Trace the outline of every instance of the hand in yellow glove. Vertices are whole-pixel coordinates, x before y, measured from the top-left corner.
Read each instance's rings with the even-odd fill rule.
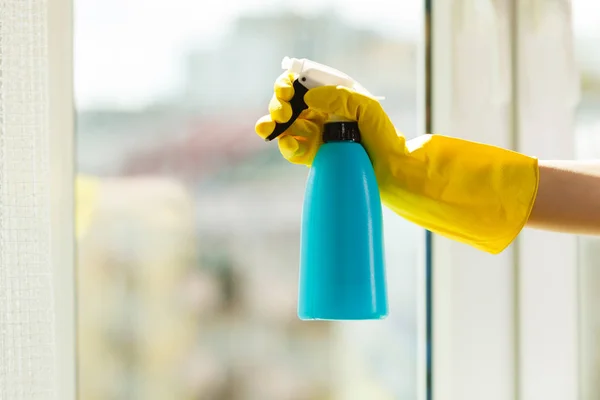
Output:
[[[362,142],[373,164],[383,203],[402,217],[438,234],[494,254],[501,252],[514,240],[527,222],[537,193],[539,174],[537,159],[497,147],[440,135],[424,135],[407,142],[403,136],[399,134],[377,100],[343,87],[326,86],[308,90],[304,99],[309,108],[301,116],[278,140],[281,153],[289,162],[310,165],[322,141],[321,134],[322,126],[328,115],[336,115],[358,121]],[[274,130],[275,122],[284,123],[293,115],[289,102],[293,95],[293,75],[285,73],[275,83],[275,93],[269,105],[269,113],[258,121],[255,128],[258,135],[265,138]]]

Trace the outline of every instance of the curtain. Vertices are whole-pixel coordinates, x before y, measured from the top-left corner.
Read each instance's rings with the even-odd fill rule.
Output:
[[[0,0],[0,400],[39,399],[53,399],[55,392],[55,360],[53,291],[50,246],[49,162],[47,72],[47,39],[46,2],[41,0]]]

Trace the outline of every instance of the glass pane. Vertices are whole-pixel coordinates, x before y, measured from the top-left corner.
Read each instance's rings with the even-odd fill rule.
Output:
[[[575,37],[578,64],[580,71],[582,96],[576,113],[576,148],[578,159],[600,159],[600,52],[600,16],[595,0],[574,0],[573,5],[573,26]],[[598,308],[600,301],[600,239],[582,236],[579,240],[580,312],[581,347],[580,347],[582,400],[598,399],[600,395],[600,312]]]
[[[267,144],[254,134],[254,122],[266,112],[283,56],[305,57],[339,68],[358,80],[373,93],[385,96],[384,105],[397,125],[409,138],[416,135],[421,116],[417,109],[417,62],[422,30],[422,4],[409,0],[374,0],[367,2],[305,0],[300,7],[284,1],[231,1],[215,4],[191,0],[76,0],[76,36],[78,283],[79,394],[81,399],[161,399],[260,400],[383,399],[416,398],[417,332],[417,263],[423,231],[386,211],[386,233],[391,317],[384,321],[353,323],[301,322],[296,315],[300,217],[307,169],[284,162],[275,143]]]

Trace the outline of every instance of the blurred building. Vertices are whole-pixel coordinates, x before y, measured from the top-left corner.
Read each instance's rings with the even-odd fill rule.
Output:
[[[197,343],[201,327],[197,320],[200,311],[213,308],[220,294],[215,278],[197,271],[198,252],[195,240],[194,203],[184,188],[174,182],[160,179],[135,178],[100,181],[93,197],[86,200],[92,204],[87,229],[78,244],[78,325],[79,397],[86,399],[197,399],[193,387],[203,381],[204,385],[212,385],[218,376],[194,376],[186,380],[182,372],[186,364],[194,361],[190,356]],[[195,300],[194,286],[202,286],[202,298]],[[219,368],[217,364],[211,366],[213,370]]]
[[[306,57],[344,70],[375,94],[385,96],[384,106],[394,122],[408,137],[417,134],[417,44],[348,25],[334,15],[303,17],[293,14],[251,15],[240,18],[226,37],[211,49],[190,49],[189,57],[182,61],[186,75],[179,96],[158,101],[151,108],[129,111],[114,109],[80,111],[78,118],[78,171],[102,177],[86,234],[80,241],[78,262],[80,397],[87,400],[113,399],[302,400],[332,399],[335,388],[353,391],[367,390],[374,400],[393,398],[387,391],[377,395],[375,379],[359,382],[365,375],[364,354],[379,354],[372,364],[380,366],[380,374],[409,399],[415,376],[385,376],[385,371],[410,370],[416,355],[403,353],[415,341],[412,323],[416,310],[409,310],[415,297],[413,281],[406,281],[396,292],[396,304],[403,304],[395,332],[368,331],[368,336],[381,338],[381,343],[365,343],[348,353],[341,343],[357,343],[359,336],[342,333],[331,323],[299,323],[295,309],[300,218],[306,169],[283,161],[275,143],[266,144],[253,133],[254,120],[266,112],[274,78],[281,73],[280,63],[283,56]],[[599,148],[598,91],[586,90],[579,108],[579,148]],[[417,256],[390,249],[395,263],[403,265]],[[403,364],[398,368],[388,368],[386,353]],[[594,74],[584,75],[589,88],[600,82]],[[599,244],[588,242],[585,254],[596,254]],[[333,360],[347,370],[336,376]],[[357,382],[340,384],[340,376]],[[407,345],[388,346],[396,341]]]
[[[204,153],[214,140],[239,141],[229,147],[230,151],[246,146],[266,146],[251,133],[256,119],[267,112],[267,105],[272,93],[274,79],[282,73],[281,61],[284,56],[305,57],[339,68],[353,77],[376,95],[385,96],[382,105],[407,136],[416,135],[417,115],[417,44],[394,37],[386,37],[374,31],[354,28],[332,14],[310,17],[289,14],[242,16],[219,44],[209,49],[190,49],[187,59],[182,60],[186,74],[180,95],[170,99],[162,99],[147,109],[133,110],[84,110],[78,114],[78,167],[81,172],[99,174],[115,174],[131,167],[131,157],[140,157],[144,154],[162,152],[161,157],[181,157],[184,149],[174,151],[173,146],[191,146]]]
[[[273,79],[282,73],[281,61],[284,56],[311,59],[339,69],[350,75],[373,93],[386,97],[385,107],[392,111],[415,102],[414,92],[417,86],[417,45],[413,42],[406,42],[396,37],[385,37],[373,30],[358,29],[344,22],[334,15],[326,14],[313,17],[304,17],[293,13],[271,15],[262,13],[258,15],[243,16],[239,19],[231,32],[218,47],[209,50],[203,49],[192,51],[188,63],[188,79],[185,89],[185,105],[199,114],[220,115],[224,112],[242,112],[259,106],[258,110],[264,111],[272,94]]]
[[[87,110],[78,115],[78,162],[80,172],[100,176],[100,183],[86,211],[87,229],[79,244],[78,278],[79,314],[79,397],[92,400],[110,399],[307,400],[328,399],[331,391],[331,324],[323,323],[300,324],[295,315],[299,226],[305,169],[282,161],[275,144],[268,146],[252,132],[255,120],[263,111],[280,59],[275,62],[274,74],[258,73],[252,91],[240,80],[240,96],[225,96],[233,82],[221,81],[228,55],[255,55],[272,45],[258,41],[254,48],[244,41],[247,22],[242,20],[231,38],[212,54],[213,64],[203,62],[198,75],[192,70],[186,87],[203,86],[202,76],[213,74],[206,91],[185,91],[180,98],[163,101],[146,110]],[[227,48],[229,42],[240,42],[241,47],[231,53]],[[231,64],[232,71],[239,70],[239,65]],[[262,68],[271,62],[264,58]]]
[[[101,180],[95,195],[89,225],[79,244],[78,276],[80,396],[87,399],[314,399],[325,398],[330,386],[331,332],[328,323],[300,324],[296,316],[296,282],[302,182],[300,174],[280,174],[265,180],[225,185],[194,195],[174,180],[165,178],[118,178]]]

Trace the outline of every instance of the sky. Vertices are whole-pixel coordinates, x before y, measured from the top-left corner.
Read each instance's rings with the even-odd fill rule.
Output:
[[[393,35],[416,38],[421,34],[422,18],[422,2],[414,0],[305,0],[301,2],[292,2],[288,0],[223,0],[212,3],[204,0],[75,0],[75,81],[78,106],[84,108],[92,105],[110,104],[122,107],[134,107],[173,90],[181,76],[180,57],[191,45],[214,46],[238,16],[250,12],[271,12],[283,9],[291,9],[301,14],[308,14],[333,10],[348,21],[359,26],[367,26]],[[575,25],[579,34],[600,36],[600,0],[573,0]]]

